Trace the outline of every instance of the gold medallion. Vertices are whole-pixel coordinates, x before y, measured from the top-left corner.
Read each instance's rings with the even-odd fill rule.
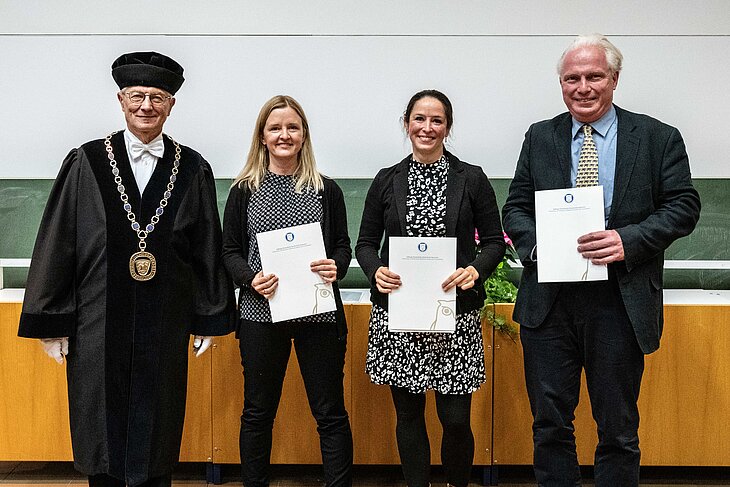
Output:
[[[155,257],[150,253],[145,251],[141,251],[133,254],[130,259],[129,266],[130,273],[132,278],[138,281],[146,281],[151,279],[155,276],[156,270],[156,262]]]
[[[139,251],[132,255],[129,262],[129,269],[131,277],[138,281],[146,281],[152,279],[156,273],[156,259],[151,253],[145,251],[147,244],[145,240],[154,230],[162,215],[174,188],[174,184],[177,178],[181,155],[181,146],[169,136],[166,137],[175,145],[175,154],[170,177],[165,191],[159,205],[152,216],[149,223],[143,228],[137,221],[121,178],[111,143],[111,138],[118,132],[114,132],[105,138],[104,142],[115,183],[120,194],[120,198],[123,203],[123,207],[132,229],[136,234],[139,240]]]

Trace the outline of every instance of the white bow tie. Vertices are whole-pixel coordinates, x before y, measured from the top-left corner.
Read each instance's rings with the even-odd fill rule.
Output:
[[[157,139],[159,140],[154,141],[149,144],[144,144],[140,142],[134,141],[130,142],[130,150],[132,158],[136,160],[145,152],[147,152],[152,155],[159,158],[163,156],[164,152],[164,141],[161,139]]]

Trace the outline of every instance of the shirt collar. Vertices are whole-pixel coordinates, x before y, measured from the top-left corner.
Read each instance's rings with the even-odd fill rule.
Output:
[[[590,123],[593,131],[604,137],[605,137],[609,129],[615,122],[617,117],[614,105],[611,105],[610,109],[599,119],[597,121]],[[572,118],[572,136],[574,140],[577,134],[581,129],[585,123]]]

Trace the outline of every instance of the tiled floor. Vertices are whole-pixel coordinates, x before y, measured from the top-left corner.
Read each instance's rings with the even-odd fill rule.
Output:
[[[75,471],[71,463],[59,462],[0,462],[0,484],[4,487],[60,487],[64,486],[83,487],[87,486],[86,477]],[[730,467],[698,470],[666,469],[642,469],[642,477],[646,477],[642,483],[642,487],[715,487],[730,486]],[[313,466],[274,466],[271,487],[323,487],[320,468]],[[354,487],[406,487],[398,467],[372,467],[356,466],[355,471]],[[173,476],[173,486],[178,487],[207,487],[204,464],[182,464]],[[534,481],[530,480],[530,472],[528,468],[521,467],[507,470],[499,483],[500,487],[520,487],[535,486]],[[236,466],[225,466],[223,470],[223,485],[229,487],[240,486]],[[475,469],[475,480],[469,487],[479,487],[477,476],[479,469]],[[434,479],[439,480],[442,472],[435,468]],[[434,482],[433,487],[444,487],[443,483]],[[592,482],[586,481],[584,485],[593,486]]]

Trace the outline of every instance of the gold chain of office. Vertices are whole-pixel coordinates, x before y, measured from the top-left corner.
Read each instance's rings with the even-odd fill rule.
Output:
[[[146,281],[152,279],[156,273],[156,260],[153,254],[146,251],[146,239],[154,229],[164,211],[172,194],[177,177],[181,154],[181,149],[179,144],[167,134],[164,135],[175,145],[175,153],[173,166],[167,187],[160,202],[148,225],[143,229],[137,221],[121,178],[111,143],[111,138],[118,132],[113,132],[106,137],[104,142],[114,178],[127,218],[131,223],[131,227],[139,239],[139,251],[132,255],[129,262],[129,269],[131,277],[138,281]]]

